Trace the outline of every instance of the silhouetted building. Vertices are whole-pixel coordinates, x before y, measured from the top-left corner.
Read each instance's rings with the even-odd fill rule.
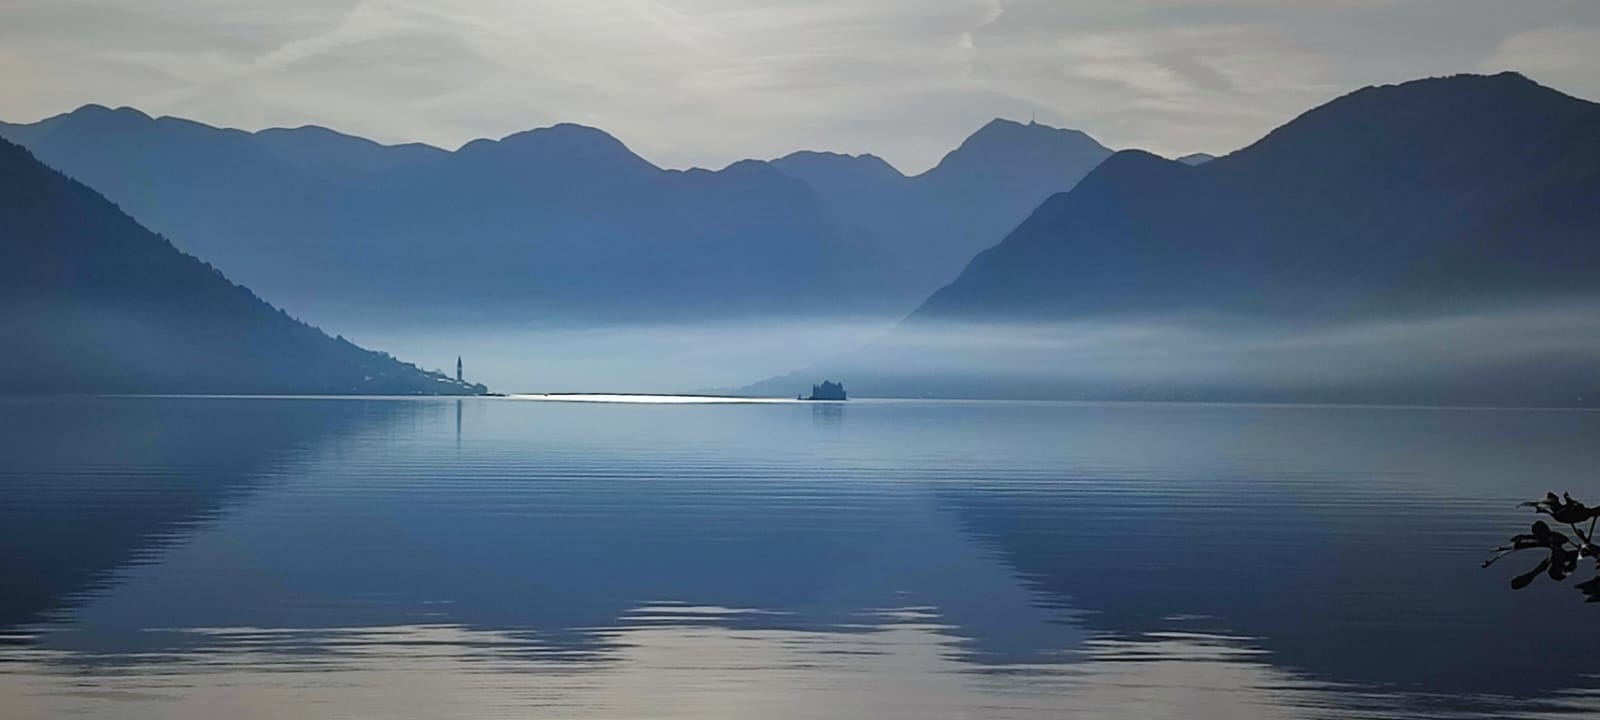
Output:
[[[456,380],[459,382],[464,382],[463,375],[463,367],[462,360],[460,356],[458,356],[456,371]]]
[[[822,384],[813,384],[810,396],[802,399],[809,400],[815,400],[842,401],[847,400],[847,395],[843,384],[825,380]]]

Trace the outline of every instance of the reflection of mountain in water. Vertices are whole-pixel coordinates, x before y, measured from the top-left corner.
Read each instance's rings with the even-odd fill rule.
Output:
[[[158,672],[162,656],[237,658],[261,650],[266,632],[311,660],[336,662],[346,649],[335,636],[389,627],[496,637],[493,652],[520,673],[604,664],[623,674],[642,634],[823,633],[849,644],[873,643],[905,623],[884,610],[901,609],[938,622],[942,655],[978,677],[1087,673],[1110,646],[1129,648],[1116,662],[1167,662],[1187,672],[1208,659],[1158,658],[1143,648],[1173,632],[1230,650],[1223,667],[1252,661],[1389,713],[1389,699],[1343,692],[1343,682],[1428,693],[1491,692],[1527,698],[1590,682],[1577,673],[1589,650],[1580,639],[1551,636],[1523,643],[1519,616],[1582,623],[1586,609],[1566,592],[1513,594],[1477,566],[1482,546],[1501,540],[1505,511],[1528,487],[1593,466],[1595,418],[1583,414],[975,403],[863,403],[851,406],[848,432],[801,404],[640,406],[494,400],[463,402],[460,421],[441,403],[436,414],[343,403],[346,431],[361,418],[388,418],[381,428],[279,474],[255,470],[273,486],[160,552],[159,564],[122,563],[116,587],[77,608],[70,623],[40,634],[33,649],[129,676]],[[157,539],[219,516],[215,501],[134,538],[126,555],[150,558]],[[157,467],[203,477],[212,463],[238,464],[223,451]],[[409,657],[418,647],[399,637],[362,646],[369,657]],[[295,445],[289,426],[308,417],[278,408],[275,434]],[[60,561],[83,564],[70,550],[50,550]],[[137,477],[142,457],[115,474]],[[211,425],[245,427],[218,414]]]
[[[776,429],[763,409],[703,407],[670,410],[685,422],[663,429],[655,409],[504,402],[463,403],[469,411],[500,415],[486,441],[466,414],[458,451],[453,414],[410,426],[400,423],[372,442],[343,444],[338,458],[308,464],[189,543],[163,552],[160,567],[126,573],[116,590],[74,616],[73,631],[44,639],[46,645],[91,653],[193,649],[198,638],[148,631],[152,628],[292,628],[309,630],[441,622],[523,636],[546,653],[588,657],[611,650],[611,628],[643,604],[675,602],[757,610],[714,619],[720,627],[870,632],[883,625],[882,609],[937,603],[941,617],[963,629],[968,655],[1032,660],[1039,645],[1053,652],[1082,640],[1072,626],[1048,626],[1056,611],[1034,609],[1003,567],[977,555],[915,484],[884,486],[856,479],[858,471],[840,471],[831,457],[856,452],[851,437],[839,432],[840,407],[776,406],[786,425]],[[674,451],[618,452],[611,442],[667,437]],[[725,432],[741,439],[733,457],[704,450]]]
[[[35,622],[75,606],[80,600],[110,586],[117,570],[155,560],[158,553],[262,486],[286,458],[370,426],[393,421],[397,414],[421,412],[431,404],[348,401],[183,399],[43,398],[0,400],[0,435],[8,449],[0,459],[5,501],[0,506],[0,629]]]
[[[1435,702],[1468,704],[1467,695],[1538,697],[1586,682],[1580,668],[1562,670],[1554,658],[1583,657],[1592,643],[1583,633],[1542,632],[1531,642],[1521,616],[1551,627],[1582,627],[1593,614],[1574,592],[1510,593],[1503,577],[1479,570],[1482,551],[1511,514],[1517,491],[1506,492],[1505,513],[1486,512],[1461,498],[1471,487],[1399,488],[1410,478],[1456,479],[1486,472],[1520,472],[1543,461],[1555,475],[1573,470],[1570,439],[1595,430],[1593,417],[1538,412],[1498,417],[1459,411],[1340,410],[1317,416],[1315,410],[1278,409],[1250,424],[1243,408],[1210,416],[1210,429],[1191,428],[1184,443],[1225,445],[1249,437],[1238,467],[1195,467],[1151,487],[1105,475],[1062,476],[1057,484],[958,485],[940,489],[941,504],[960,518],[968,534],[1012,566],[1030,587],[1084,613],[1078,619],[1090,630],[1131,638],[1173,627],[1256,638],[1277,664],[1320,680],[1441,695]],[[1251,457],[1280,453],[1305,458],[1300,468],[1252,468]],[[1331,467],[1375,467],[1369,477],[1343,477]],[[1527,466],[1506,466],[1506,456],[1522,456]]]

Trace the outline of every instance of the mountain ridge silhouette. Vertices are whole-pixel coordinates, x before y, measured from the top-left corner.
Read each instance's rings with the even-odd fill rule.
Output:
[[[0,270],[0,326],[10,349],[0,361],[0,393],[437,394],[483,394],[484,386],[460,383],[325,334],[259,299],[252,291],[146,229],[89,187],[45,166],[22,147],[0,139],[0,224],[7,261]]]
[[[371,322],[433,326],[466,323],[569,324],[680,321],[734,317],[899,317],[952,277],[973,254],[996,241],[1040,201],[1074,182],[1109,151],[1081,134],[1007,122],[989,123],[930,172],[908,178],[879,159],[869,160],[868,188],[834,189],[830,175],[799,172],[800,154],[772,161],[746,160],[716,170],[659,168],[601,129],[566,123],[466,143],[453,152],[422,145],[383,145],[318,126],[245,132],[123,109],[87,106],[37,123],[0,126],[0,134],[17,139],[50,164],[91,183],[153,228],[298,314],[345,327]],[[849,195],[894,198],[889,212],[873,214],[838,200]],[[1029,160],[1024,163],[983,158],[1001,150]],[[1088,150],[1078,154],[1050,148],[1065,141]],[[824,166],[841,156],[815,152]]]

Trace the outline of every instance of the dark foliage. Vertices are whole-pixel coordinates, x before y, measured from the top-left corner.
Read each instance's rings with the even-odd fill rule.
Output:
[[[1600,548],[1593,543],[1596,521],[1600,516],[1600,508],[1591,508],[1565,494],[1558,496],[1550,492],[1544,499],[1525,503],[1519,507],[1533,507],[1536,513],[1549,516],[1554,521],[1571,529],[1571,536],[1553,529],[1543,519],[1532,523],[1530,532],[1513,536],[1509,544],[1495,549],[1493,554],[1483,565],[1488,567],[1507,555],[1524,550],[1537,550],[1548,554],[1528,571],[1510,580],[1512,589],[1524,589],[1540,575],[1548,575],[1553,581],[1563,581],[1576,572],[1581,560],[1592,559],[1597,574],[1590,579],[1575,585],[1586,597],[1586,602],[1600,602]]]

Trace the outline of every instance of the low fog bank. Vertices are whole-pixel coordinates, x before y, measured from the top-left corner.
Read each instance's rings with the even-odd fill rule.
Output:
[[[1600,304],[1584,303],[1438,316],[1299,326],[1227,316],[1169,316],[1047,323],[893,323],[878,319],[772,319],[669,324],[604,325],[584,329],[487,326],[421,330],[375,330],[354,332],[350,339],[453,374],[456,356],[464,358],[467,379],[501,392],[724,393],[789,397],[824,379],[843,380],[853,397],[886,397],[1283,402],[1484,405],[1600,406]]]
[[[715,322],[601,325],[586,328],[485,325],[419,329],[372,328],[348,333],[354,341],[389,351],[427,368],[446,370],[453,377],[456,358],[462,357],[466,378],[502,393],[699,393],[724,389],[821,361],[865,346],[891,329],[895,321],[879,318],[846,318],[803,320],[774,318]],[[806,385],[773,393],[788,397],[810,386]]]
[[[823,378],[842,380],[854,397],[898,397],[1161,400],[1476,405],[1600,406],[1600,305],[1588,303],[1446,316],[1295,326],[1225,317],[1170,317],[1053,323],[922,323],[903,325],[866,347],[739,390],[750,395],[786,395]]]

